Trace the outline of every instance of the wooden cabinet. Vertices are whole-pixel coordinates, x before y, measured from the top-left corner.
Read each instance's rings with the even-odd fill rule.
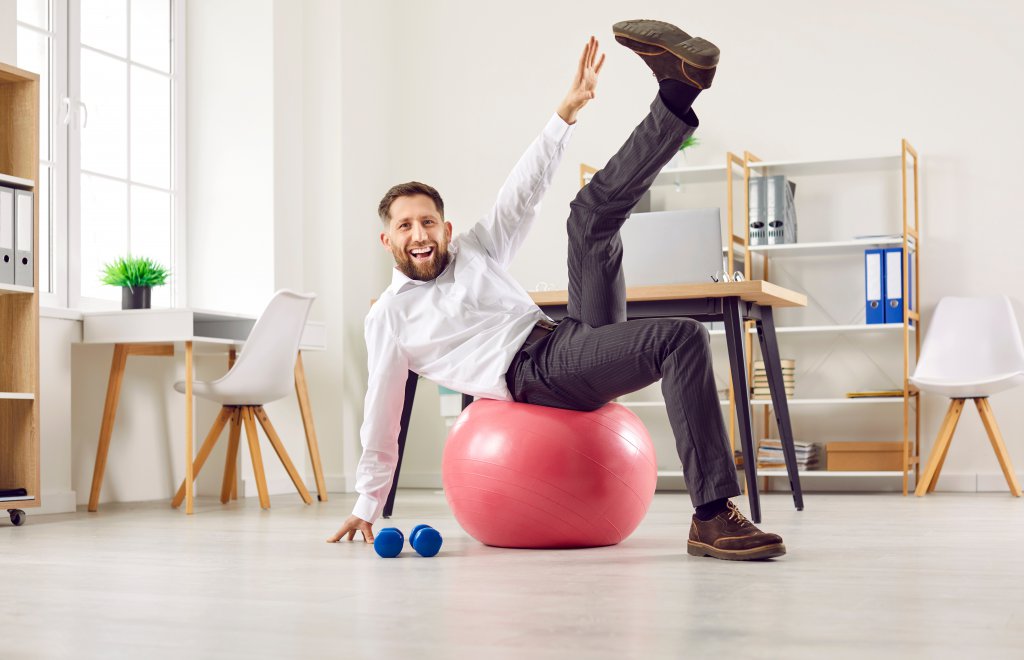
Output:
[[[25,489],[28,495],[0,497],[0,509],[8,509],[13,522],[18,525],[25,517],[21,509],[40,506],[39,439],[39,324],[38,259],[33,258],[33,287],[0,284],[0,490]],[[0,186],[33,191],[33,254],[39,243],[38,213],[39,131],[39,75],[0,63]]]

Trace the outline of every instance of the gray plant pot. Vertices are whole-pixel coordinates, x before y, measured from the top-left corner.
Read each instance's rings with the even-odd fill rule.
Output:
[[[151,306],[151,291],[152,287],[122,287],[122,309],[149,309]]]

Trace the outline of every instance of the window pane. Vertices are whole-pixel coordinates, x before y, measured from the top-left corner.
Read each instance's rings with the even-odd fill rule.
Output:
[[[17,5],[17,20],[21,22],[27,23],[45,30],[49,28],[49,4],[48,0],[18,0]],[[19,40],[21,36],[19,33]]]
[[[81,296],[120,301],[120,288],[100,284],[103,265],[127,254],[127,184],[82,173],[81,178]]]
[[[40,75],[40,159],[49,160],[50,152],[50,59],[49,55],[50,37],[28,29],[21,28],[17,29],[17,66]]]
[[[130,138],[132,181],[166,188],[170,188],[171,156],[171,114],[170,79],[162,75],[132,65],[131,70],[131,134]]]
[[[39,219],[39,244],[37,252],[37,259],[39,274],[39,291],[48,293],[52,291],[52,239],[51,208],[52,204],[51,195],[52,168],[41,164],[39,175],[38,199]]]
[[[85,126],[81,131],[81,169],[122,178],[127,178],[127,65],[111,57],[83,49],[81,53],[81,87],[82,99],[88,109]]]
[[[122,57],[127,57],[127,0],[81,0],[80,19],[81,43]]]
[[[171,219],[171,194],[136,186],[132,186],[131,195],[130,236],[130,251],[133,256],[151,258],[169,270],[171,269],[172,224]],[[155,287],[152,292],[153,307],[170,307],[171,279],[165,286]]]
[[[131,21],[131,60],[165,72],[170,73],[170,0],[132,0],[130,7]]]

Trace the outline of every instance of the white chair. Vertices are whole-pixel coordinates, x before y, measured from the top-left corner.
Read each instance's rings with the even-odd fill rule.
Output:
[[[934,490],[958,421],[967,399],[974,400],[1012,494],[1019,497],[1021,490],[988,400],[988,396],[1024,383],[1024,349],[1019,328],[1010,301],[1004,296],[979,298],[944,297],[937,306],[915,372],[910,381],[921,390],[949,396],[952,400],[940,429],[926,468],[916,486],[915,495],[921,496]]]
[[[213,381],[194,381],[193,394],[222,404],[222,408],[194,460],[193,475],[197,476],[229,420],[231,428],[220,501],[225,504],[230,497],[234,484],[241,425],[245,426],[261,507],[267,510],[270,506],[255,420],[259,421],[271,444],[305,503],[311,503],[311,497],[262,406],[286,396],[292,391],[299,344],[315,294],[303,294],[282,290],[275,294],[253,327],[235,363],[223,377]],[[172,502],[173,507],[179,506],[185,495],[184,480]],[[320,465],[317,446],[310,444],[309,448],[314,465]],[[184,394],[186,385],[184,381],[174,384],[175,390]]]

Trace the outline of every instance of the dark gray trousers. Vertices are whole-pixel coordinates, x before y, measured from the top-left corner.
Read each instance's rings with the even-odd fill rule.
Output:
[[[524,347],[514,359],[507,378],[515,401],[584,411],[597,409],[620,395],[631,393],[661,379],[667,410],[691,499],[694,506],[741,494],[714,380],[709,335],[701,322],[683,318],[626,320],[625,284],[621,267],[622,247],[619,231],[631,210],[684,140],[696,128],[675,117],[657,97],[645,119],[638,125],[623,146],[578,194],[572,203],[568,223],[568,315],[550,335]]]

